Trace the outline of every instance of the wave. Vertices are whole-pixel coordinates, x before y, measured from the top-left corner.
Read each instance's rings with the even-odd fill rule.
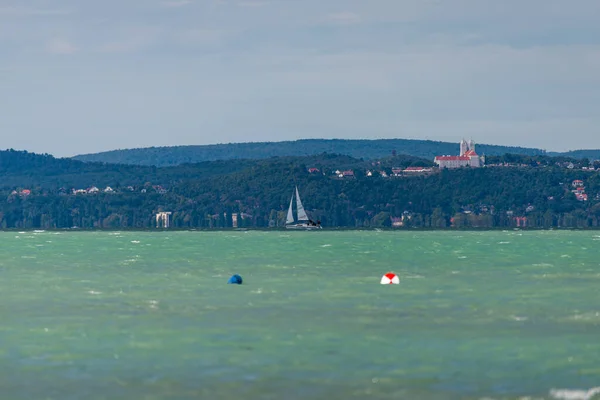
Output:
[[[600,387],[595,387],[588,390],[574,389],[554,389],[550,390],[550,396],[555,399],[566,400],[592,400],[595,396],[600,394]]]
[[[528,320],[528,317],[512,315],[511,314],[510,318],[515,321],[519,321],[519,322]]]

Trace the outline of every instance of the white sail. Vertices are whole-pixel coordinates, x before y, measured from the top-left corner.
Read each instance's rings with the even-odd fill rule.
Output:
[[[296,193],[297,209],[297,213],[298,221],[305,221],[309,220],[309,219],[305,211],[300,199],[299,193],[297,187],[296,188]]]
[[[292,196],[290,200],[290,203],[288,211],[286,220],[286,224],[289,224],[294,222],[292,207],[293,197],[294,197],[292,193]]]

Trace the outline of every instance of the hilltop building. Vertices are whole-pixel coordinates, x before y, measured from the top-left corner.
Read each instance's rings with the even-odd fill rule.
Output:
[[[473,140],[466,141],[464,138],[460,143],[460,155],[456,156],[447,155],[441,156],[436,156],[433,161],[441,168],[446,168],[475,167],[482,167],[485,163],[485,156],[479,156],[476,152]]]

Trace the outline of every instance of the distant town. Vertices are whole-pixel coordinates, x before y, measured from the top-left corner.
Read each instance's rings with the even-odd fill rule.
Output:
[[[305,182],[319,182],[322,192],[329,179],[353,187],[369,187],[368,180],[384,179],[377,185],[380,198],[364,191],[364,199],[344,193],[345,185],[327,189],[332,193],[325,198],[327,209],[315,197],[319,192],[308,192],[307,209],[320,219],[334,226],[447,227],[481,227],[504,226],[524,227],[555,226],[600,226],[600,189],[596,172],[600,167],[600,161],[538,155],[527,156],[521,155],[489,156],[478,154],[474,141],[462,139],[459,144],[459,154],[435,155],[432,160],[397,155],[372,161],[363,161],[342,156],[318,155],[297,159],[304,169],[294,172],[295,178]],[[170,169],[167,175],[154,167],[118,166],[127,175],[113,174],[108,180],[97,165],[89,179],[96,184],[85,185],[87,175],[83,173],[76,179],[51,178],[53,182],[64,182],[61,187],[45,184],[42,171],[39,179],[28,172],[26,180],[38,183],[10,188],[0,215],[2,227],[98,226],[104,227],[128,225],[165,228],[189,226],[212,227],[277,227],[283,224],[286,206],[267,192],[280,182],[265,183],[271,174],[283,171],[290,166],[278,166],[276,158],[271,160],[244,161],[232,160],[199,166],[181,166],[181,173]],[[230,191],[217,176],[237,176],[245,182],[252,178],[260,182],[255,190],[249,188],[208,201],[202,199],[202,208],[196,209],[198,196]],[[531,187],[525,191],[524,183],[511,187],[511,174],[502,171],[523,170],[518,176],[528,173],[556,175],[556,171],[565,171],[559,180],[545,179],[525,183]],[[496,171],[492,187],[487,182],[471,182],[460,177],[460,172]],[[434,185],[423,186],[430,176],[440,186],[445,178],[456,181],[454,192],[445,192]],[[59,217],[66,222],[56,222],[53,214],[72,209],[71,215]],[[494,200],[485,190],[503,184]],[[582,204],[575,215],[569,199]],[[44,162],[55,163],[62,161],[42,156],[26,156],[44,158]],[[266,165],[263,171],[254,176],[255,165]],[[33,208],[27,215],[14,206]],[[439,178],[444,171],[459,171],[448,176]],[[201,168],[202,174],[194,178],[194,168]],[[82,186],[70,186],[67,182],[83,182]],[[470,195],[473,184],[482,188]],[[337,202],[340,195],[345,208],[341,209]],[[71,164],[65,176],[73,177]],[[53,207],[44,206],[46,201],[52,201]],[[151,220],[142,215],[150,211]],[[67,202],[50,199],[74,199]],[[59,172],[52,172],[51,176],[61,176]],[[138,182],[123,185],[118,182]],[[400,186],[407,192],[397,192]],[[126,213],[136,213],[135,219]],[[103,181],[110,185],[98,185]],[[29,198],[39,199],[32,203]]]

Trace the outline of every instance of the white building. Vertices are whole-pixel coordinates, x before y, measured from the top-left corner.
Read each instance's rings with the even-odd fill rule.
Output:
[[[471,139],[468,143],[464,138],[460,143],[460,155],[456,156],[444,155],[446,156],[436,156],[433,161],[441,168],[446,168],[475,167],[482,167],[485,162],[485,156],[479,156],[475,151],[475,144]]]
[[[156,224],[157,228],[169,228],[170,226],[170,218],[171,212],[158,212],[155,217],[156,217]]]

